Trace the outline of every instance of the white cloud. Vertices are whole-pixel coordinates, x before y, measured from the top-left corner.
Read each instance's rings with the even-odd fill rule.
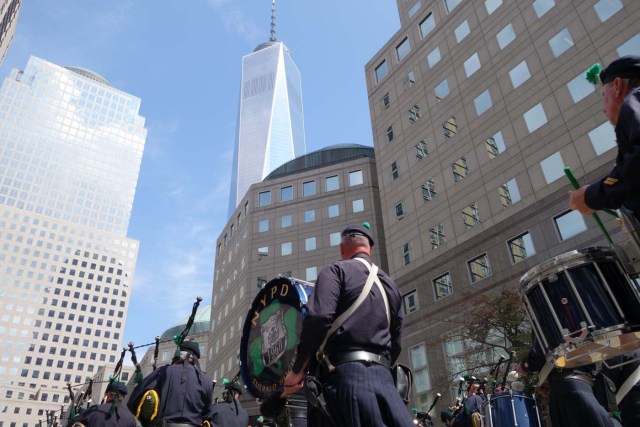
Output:
[[[148,132],[145,147],[145,151],[144,156],[155,158],[166,156],[171,148],[172,137],[180,130],[180,120],[158,121],[160,120],[148,123]]]
[[[212,7],[219,15],[227,32],[241,36],[246,41],[251,44],[255,44],[264,38],[264,34],[254,20],[247,15],[238,4],[238,2],[230,0],[209,0],[209,3]],[[265,8],[265,12],[270,9]]]

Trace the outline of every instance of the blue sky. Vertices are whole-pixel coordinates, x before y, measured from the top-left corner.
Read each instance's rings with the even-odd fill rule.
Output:
[[[60,65],[72,65],[89,69],[103,76],[117,88],[142,98],[141,115],[145,117],[148,133],[128,235],[140,241],[140,250],[123,342],[133,341],[137,345],[152,342],[155,337],[189,313],[196,296],[202,295],[204,304],[210,303],[216,238],[226,223],[231,163],[235,133],[242,57],[269,37],[271,0],[30,0],[23,3],[13,43],[0,69],[0,76],[6,77],[11,68],[23,68],[31,54]],[[365,80],[364,65],[391,37],[400,26],[395,0],[278,0],[277,5],[277,38],[288,46],[302,75],[307,152],[338,143],[373,145]]]

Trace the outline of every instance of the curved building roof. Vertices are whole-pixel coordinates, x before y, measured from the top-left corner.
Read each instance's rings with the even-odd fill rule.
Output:
[[[264,180],[274,179],[307,170],[321,167],[357,158],[366,157],[375,158],[374,149],[375,148],[358,144],[339,144],[332,145],[294,159],[280,166],[270,173]]]
[[[276,41],[268,41],[260,44],[254,49],[254,53],[272,46],[277,44],[280,42]]]
[[[209,332],[210,330],[210,325],[211,305],[207,305],[198,308],[193,324],[189,332],[189,335],[196,335]],[[190,315],[182,319],[175,325],[166,330],[161,336],[161,340],[171,339],[182,332],[186,326]]]
[[[112,86],[107,80],[98,74],[86,69],[79,67],[67,66],[65,68],[76,73],[108,86]]]

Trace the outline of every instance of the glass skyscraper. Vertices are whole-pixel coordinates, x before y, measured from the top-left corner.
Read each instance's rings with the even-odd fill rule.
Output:
[[[140,99],[112,87],[107,80],[88,70],[72,67],[61,67],[32,56],[23,71],[13,69],[0,90],[0,416],[5,425],[34,426],[46,418],[46,411],[68,406],[66,383],[76,384],[95,374],[101,365],[115,362],[122,338],[139,244],[126,236],[146,135],[143,117],[139,116]]]
[[[239,113],[233,163],[229,204],[229,215],[232,214],[252,184],[261,182],[270,172],[286,162],[306,153],[305,141],[302,96],[301,77],[288,49],[282,42],[277,42],[273,36],[271,41],[261,44],[250,54],[243,57]]]

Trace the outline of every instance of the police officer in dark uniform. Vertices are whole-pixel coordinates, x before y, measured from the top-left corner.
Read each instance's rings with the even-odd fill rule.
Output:
[[[127,394],[127,389],[125,383],[113,381],[107,387],[105,397],[105,403],[93,406],[72,419],[68,424],[68,427],[80,425],[87,427],[137,427],[137,422],[135,418],[123,403],[123,399]]]
[[[618,148],[618,152],[614,168],[608,175],[591,184],[570,193],[570,208],[585,214],[589,214],[601,209],[616,209],[624,207],[633,213],[640,220],[640,56],[625,56],[614,61],[599,74],[599,79],[603,85],[603,110],[610,122],[614,126]]]
[[[135,412],[146,392],[151,389],[155,389],[159,395],[159,400],[157,421],[165,421],[168,427],[177,427],[200,426],[204,420],[209,420],[213,389],[213,383],[206,373],[199,369],[197,362],[200,356],[199,344],[193,341],[181,343],[179,358],[171,365],[164,366],[153,372],[134,389],[128,403],[128,407]]]
[[[224,401],[212,405],[211,412],[211,423],[212,427],[247,427],[249,422],[248,416],[246,412],[240,404],[240,397],[242,394],[242,388],[240,384],[236,382],[230,382],[225,385],[226,390],[223,394]]]
[[[401,310],[402,298],[397,286],[385,272],[378,270],[378,276],[388,300],[390,317],[388,321],[383,296],[375,284],[364,301],[327,341],[323,366],[319,368],[319,378],[324,390],[323,396],[329,413],[338,426],[411,426],[413,420],[394,385],[389,367],[394,363],[401,351],[402,314]],[[359,296],[369,275],[369,269],[355,258],[361,258],[371,265],[371,249],[374,243],[368,223],[346,227],[343,231],[340,246],[341,260],[322,269],[319,274],[308,304],[293,369],[284,379],[285,394],[293,393],[302,387],[305,372],[310,369],[314,372],[316,353],[335,319],[348,309]],[[315,407],[310,407],[308,417],[309,426],[326,426],[330,424]]]
[[[594,392],[596,369],[595,365],[588,365],[575,368],[567,369],[553,368],[548,377],[550,385],[549,404],[549,413],[552,426],[573,427],[620,427],[621,425],[618,420],[611,417],[607,410],[597,399]],[[534,336],[531,349],[518,366],[518,371],[524,373],[540,371],[546,363],[546,359],[542,349]]]

